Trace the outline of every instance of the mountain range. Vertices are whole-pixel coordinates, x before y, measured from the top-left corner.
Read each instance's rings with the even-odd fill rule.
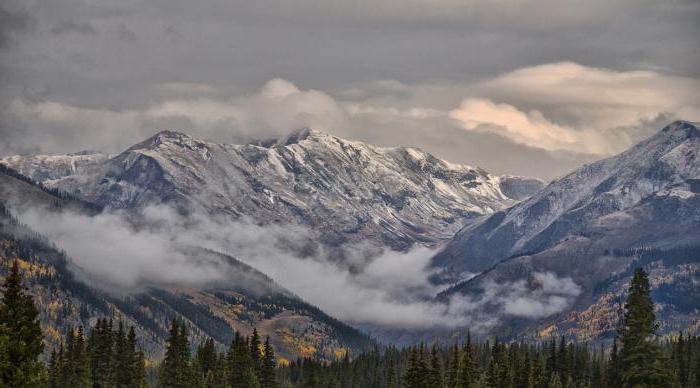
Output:
[[[49,187],[73,194],[85,200],[107,208],[136,208],[165,203],[183,213],[228,214],[234,219],[245,216],[259,223],[290,222],[305,226],[318,233],[318,241],[332,247],[348,242],[371,241],[397,249],[406,249],[416,242],[434,244],[449,238],[469,219],[501,209],[535,193],[543,184],[538,180],[507,176],[494,176],[479,168],[449,163],[415,148],[381,148],[339,138],[319,131],[304,129],[280,139],[240,145],[210,143],[179,132],[163,131],[117,155],[84,152],[66,155],[17,156],[0,159],[1,163]]]
[[[440,249],[430,263],[436,275],[431,279],[442,290],[431,303],[448,304],[458,300],[473,307],[463,313],[473,315],[472,321],[491,325],[480,334],[496,334],[513,338],[563,334],[582,340],[607,339],[616,327],[622,297],[634,267],[643,264],[649,271],[663,331],[686,330],[697,333],[700,260],[700,130],[695,123],[678,121],[619,155],[587,165],[546,185],[536,179],[493,175],[479,168],[449,163],[415,148],[380,148],[306,128],[279,139],[239,145],[211,143],[176,131],[164,131],[115,155],[87,151],[64,155],[11,156],[3,158],[1,198],[6,204],[2,251],[4,262],[39,243],[38,254],[24,255],[26,263],[37,263],[38,273],[56,273],[79,285],[69,257],[47,242],[13,220],[11,212],[23,206],[95,214],[118,210],[133,214],[152,205],[169,205],[183,217],[196,214],[251,220],[254,224],[294,224],[310,230],[312,243],[332,248],[367,242],[386,249],[405,251],[418,244]],[[372,346],[372,341],[358,331],[330,317],[231,255],[189,246],[191,260],[212,260],[224,263],[230,282],[203,289],[159,287],[124,297],[98,291],[82,291],[55,280],[48,282],[39,276],[42,317],[54,327],[64,327],[67,322],[85,322],[106,311],[116,311],[153,338],[159,337],[169,318],[179,316],[191,323],[197,336],[210,335],[223,345],[233,329],[249,332],[254,324],[273,337],[285,357],[316,355],[327,358]],[[434,331],[434,338],[456,337],[464,331],[458,328]],[[55,304],[73,303],[65,318],[55,318]],[[245,283],[239,273],[254,274],[255,287]],[[103,302],[88,301],[83,293],[94,295]],[[407,338],[426,338],[422,333]]]
[[[621,154],[587,165],[553,182],[532,197],[516,205],[484,217],[460,230],[432,261],[434,265],[451,271],[480,273],[477,277],[455,284],[438,297],[444,300],[457,294],[468,295],[485,302],[484,309],[501,309],[485,297],[492,284],[512,284],[520,280],[533,295],[566,298],[569,303],[554,314],[543,314],[539,323],[507,321],[508,330],[559,331],[589,339],[611,334],[617,322],[620,298],[635,266],[644,265],[648,267],[662,322],[662,332],[685,329],[697,332],[699,324],[697,316],[700,270],[700,130],[695,123],[679,121],[669,125],[654,135]],[[542,273],[567,279],[577,292],[548,294]]]

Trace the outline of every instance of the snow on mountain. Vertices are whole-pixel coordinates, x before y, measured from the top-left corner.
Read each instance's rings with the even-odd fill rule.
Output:
[[[295,222],[318,231],[326,244],[337,245],[347,241],[373,240],[397,249],[406,248],[417,241],[430,244],[448,238],[471,218],[496,211],[536,192],[543,185],[539,181],[513,177],[500,178],[477,168],[449,163],[415,148],[381,148],[342,139],[318,131],[305,129],[280,139],[243,145],[210,143],[176,131],[163,131],[115,156],[101,154],[13,157],[3,158],[0,162],[51,187],[69,192],[108,208],[136,208],[162,202],[175,206],[184,214],[195,211],[229,214],[233,217],[249,217],[258,222]]]
[[[607,337],[615,330],[617,305],[636,266],[644,266],[655,278],[652,288],[662,321],[662,332],[685,330],[697,331],[697,303],[688,303],[686,294],[697,292],[697,279],[700,275],[700,130],[696,123],[678,121],[619,155],[585,166],[554,182],[528,200],[484,218],[462,229],[434,259],[434,263],[450,273],[481,272],[478,276],[456,284],[439,295],[438,300],[448,301],[457,295],[466,295],[481,307],[479,312],[503,317],[503,330],[509,333],[528,333],[536,336],[539,330],[569,335],[585,340]],[[518,298],[509,300],[494,298],[502,291],[495,285],[520,284]],[[550,284],[569,284],[560,290]],[[542,282],[542,274],[546,274],[552,281]]]
[[[475,272],[482,271],[508,257],[541,251],[553,247],[566,239],[583,239],[589,242],[602,239],[615,246],[595,247],[601,249],[631,246],[673,244],[674,240],[700,240],[700,233],[683,233],[678,235],[661,230],[646,234],[641,230],[636,235],[630,227],[636,222],[643,223],[644,217],[656,216],[658,221],[663,218],[672,223],[682,214],[666,213],[655,207],[662,201],[669,203],[675,201],[686,204],[696,201],[700,176],[700,130],[695,123],[679,121],[666,127],[658,133],[619,155],[587,165],[552,183],[531,198],[512,207],[495,213],[479,222],[471,224],[462,229],[435,259],[435,264]],[[617,230],[617,239],[628,236],[617,243],[595,233]],[[677,222],[695,222],[696,218],[691,217]]]

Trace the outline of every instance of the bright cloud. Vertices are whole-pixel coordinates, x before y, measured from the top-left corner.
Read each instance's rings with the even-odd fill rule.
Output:
[[[538,148],[542,148],[550,150],[567,150],[576,152],[597,153],[605,153],[610,151],[607,147],[603,138],[598,134],[587,131],[581,131],[556,124],[546,119],[542,113],[536,110],[524,112],[509,104],[497,104],[487,99],[471,98],[464,100],[458,109],[450,111],[450,117],[460,122],[464,129],[475,131],[493,132],[519,143]]]
[[[278,137],[301,127],[312,127],[340,136],[388,146],[402,145],[423,147],[456,162],[480,165],[488,169],[500,165],[498,173],[522,173],[523,161],[503,162],[502,150],[547,158],[559,151],[573,155],[610,155],[624,150],[675,119],[700,120],[700,80],[648,70],[622,71],[589,67],[570,62],[561,62],[519,69],[486,80],[458,83],[407,84],[391,80],[375,81],[332,93],[313,89],[304,89],[287,80],[275,77],[254,93],[226,97],[219,89],[202,84],[168,83],[159,86],[160,99],[143,109],[117,110],[80,107],[54,101],[15,99],[2,113],[17,129],[7,137],[7,147],[28,147],[46,152],[69,152],[85,149],[99,149],[115,153],[163,129],[177,129],[218,142],[235,142]],[[563,156],[558,156],[568,167],[547,167],[557,172],[545,172],[549,176],[563,173],[575,166]]]

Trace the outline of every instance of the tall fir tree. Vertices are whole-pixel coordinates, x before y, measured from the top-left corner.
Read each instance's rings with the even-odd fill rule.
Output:
[[[276,358],[272,344],[271,346],[269,335],[265,340],[263,357],[262,361],[261,386],[263,388],[273,388],[277,387],[276,370]]]
[[[478,366],[477,368],[470,332],[467,332],[467,338],[463,348],[462,357],[458,379],[458,388],[469,388],[473,387],[478,379]]]
[[[630,286],[621,328],[619,332],[622,349],[620,353],[620,360],[621,382],[623,387],[667,387],[671,379],[661,353],[661,350],[655,338],[657,327],[653,302],[650,295],[650,287],[647,273],[641,268],[636,268]]]
[[[417,347],[411,347],[408,360],[407,368],[404,380],[404,388],[421,388],[422,386],[421,381],[423,376],[421,376],[421,372],[419,368],[419,353]]]
[[[83,327],[80,325],[72,336],[70,349],[68,358],[69,370],[69,374],[67,386],[73,388],[88,388],[91,386],[89,358]]]
[[[3,290],[3,295],[0,305],[0,347],[3,351],[0,361],[0,385],[12,387],[36,387],[45,385],[44,365],[38,359],[43,351],[42,333],[38,317],[38,312],[30,295],[26,293],[26,289],[22,283],[22,279],[19,268],[19,262],[15,260],[4,283]]]
[[[190,375],[189,353],[187,337],[187,332],[184,326],[180,327],[177,320],[173,319],[169,333],[169,337],[167,341],[165,358],[161,366],[160,375],[160,383],[163,388],[183,388],[190,387],[191,380]]]
[[[460,353],[458,345],[454,344],[449,351],[449,355],[447,364],[445,372],[445,384],[446,388],[457,388],[460,364]]]
[[[261,377],[262,368],[261,343],[259,333],[255,327],[250,338],[250,356],[253,367],[257,377],[260,379]]]

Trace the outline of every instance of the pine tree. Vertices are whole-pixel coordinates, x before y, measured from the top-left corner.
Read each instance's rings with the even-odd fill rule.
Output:
[[[531,368],[530,355],[526,348],[525,352],[525,356],[522,362],[517,363],[517,374],[515,377],[515,388],[527,388],[530,380]]]
[[[251,361],[256,375],[260,380],[262,370],[261,345],[260,337],[256,328],[254,328],[250,340],[250,355]]]
[[[77,330],[72,337],[68,360],[69,368],[68,386],[74,388],[86,388],[91,387],[88,351],[84,335],[83,327],[79,326]]]
[[[569,368],[570,355],[567,348],[567,344],[565,336],[561,335],[560,343],[556,359],[557,359],[557,371],[559,375],[561,381],[565,381],[568,379],[570,371]]]
[[[229,361],[229,380],[231,385],[235,387],[248,388],[258,387],[260,383],[252,362],[249,344],[237,331],[231,344],[228,357]]]
[[[189,354],[185,326],[180,327],[175,319],[173,319],[169,333],[169,337],[167,341],[165,358],[161,366],[160,375],[160,382],[163,388],[184,388],[190,386],[189,369]]]
[[[266,339],[264,346],[264,352],[262,361],[261,386],[263,388],[272,388],[277,387],[276,372],[276,360],[274,351],[268,335]]]
[[[112,381],[116,388],[120,388],[128,386],[131,381],[131,369],[133,365],[133,351],[129,349],[123,323],[119,322],[117,331],[114,334],[114,341],[111,365],[112,365]]]
[[[217,360],[215,347],[213,338],[208,338],[198,347],[196,356],[197,358],[199,369],[199,373],[205,376],[214,368]]]
[[[398,384],[397,373],[395,366],[394,359],[389,359],[387,363],[386,374],[385,379],[387,388],[398,388]]]
[[[661,350],[654,338],[658,327],[655,317],[653,302],[650,295],[650,287],[646,272],[641,268],[636,268],[632,279],[627,300],[625,304],[625,312],[623,318],[623,324],[619,331],[622,348],[620,355],[622,385],[626,387],[642,386],[647,387],[662,387],[667,385],[671,378],[662,359]]]
[[[548,350],[548,355],[545,364],[545,374],[547,381],[551,380],[552,375],[558,372],[559,368],[558,363],[559,362],[558,357],[556,345],[556,339],[552,338],[549,345]]]
[[[418,388],[422,387],[419,366],[419,358],[418,349],[415,347],[411,347],[408,362],[406,374],[404,381],[405,388]]]
[[[474,357],[474,353],[471,341],[471,336],[468,331],[466,342],[464,346],[458,379],[458,388],[472,388],[478,379],[478,369]]]
[[[448,388],[456,388],[457,386],[460,364],[460,354],[458,345],[454,344],[450,350],[450,352],[445,375],[445,386]]]
[[[437,345],[433,345],[430,355],[430,362],[428,366],[427,374],[426,379],[426,383],[428,387],[443,387],[442,366],[438,350]]]
[[[499,364],[501,357],[501,348],[497,337],[491,350],[491,355],[487,369],[486,374],[486,386],[490,388],[500,388],[500,370],[501,366]]]
[[[60,379],[59,378],[60,374],[59,357],[58,353],[54,347],[51,353],[49,361],[48,369],[48,388],[58,388]]]
[[[528,388],[540,388],[545,386],[545,378],[546,378],[541,361],[540,362],[540,357],[536,355],[532,363],[532,369],[529,380],[528,384]]]
[[[9,274],[4,283],[4,293],[0,305],[0,345],[3,349],[3,356],[0,362],[0,385],[14,387],[32,387],[44,385],[43,376],[43,365],[38,359],[43,350],[42,334],[37,311],[31,296],[27,294],[20,275],[18,261],[14,261]]]
[[[614,338],[606,373],[607,377],[607,385],[610,387],[620,387],[622,383],[621,382],[621,369],[620,365],[618,345],[617,338]]]
[[[126,354],[124,358],[124,367],[128,370],[125,374],[125,387],[141,387],[145,381],[145,368],[143,364],[142,353],[138,350],[138,346],[135,331],[133,326],[131,326],[127,335],[126,342]]]
[[[93,385],[97,387],[106,387],[111,385],[112,369],[111,363],[113,356],[113,351],[112,347],[113,337],[111,322],[109,324],[106,318],[102,319],[98,319],[92,330],[88,343],[88,350],[90,357],[90,362]]]

